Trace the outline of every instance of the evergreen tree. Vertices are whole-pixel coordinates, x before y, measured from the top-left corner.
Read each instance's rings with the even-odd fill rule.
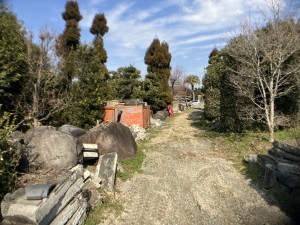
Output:
[[[67,0],[65,7],[65,12],[62,13],[62,18],[65,20],[66,24],[65,28],[63,32],[57,39],[56,48],[56,52],[58,56],[63,57],[61,62],[62,66],[62,72],[64,75],[64,81],[66,89],[70,88],[71,83],[74,76],[75,70],[75,63],[74,65],[75,58],[75,54],[74,52],[77,48],[80,42],[80,33],[79,22],[82,18],[77,1],[71,0]]]
[[[144,59],[146,65],[147,63],[147,72],[149,73],[148,80],[151,80],[151,82],[158,82],[158,85],[154,84],[152,85],[159,87],[160,91],[162,92],[161,95],[156,95],[152,97],[156,97],[161,98],[156,100],[150,100],[151,96],[148,93],[148,101],[155,103],[155,102],[160,103],[155,106],[150,104],[153,108],[162,109],[166,107],[167,105],[171,103],[172,99],[168,81],[169,81],[171,70],[170,64],[171,60],[171,55],[169,52],[169,45],[165,42],[160,43],[159,39],[155,38],[152,42],[147,50]],[[156,79],[153,79],[153,76],[156,76]]]
[[[65,12],[62,13],[62,17],[65,21],[66,22],[66,26],[64,31],[60,38],[61,44],[62,55],[64,54],[68,54],[71,50],[75,50],[78,45],[80,42],[80,29],[78,24],[82,17],[80,13],[79,8],[77,1],[70,0],[66,2],[65,8]]]
[[[108,30],[104,14],[96,14],[92,26],[90,30],[92,34],[95,34],[95,38],[92,45],[83,44],[78,46],[74,56],[76,68],[75,69],[75,77],[77,81],[72,85],[71,94],[72,103],[68,109],[63,113],[64,121],[84,128],[88,128],[95,125],[97,120],[101,120],[103,116],[103,111],[104,101],[112,98],[112,89],[110,86],[108,71],[105,64],[107,61],[107,54],[103,44],[103,37]],[[99,24],[99,15],[101,19]]]
[[[98,37],[102,37],[109,31],[109,27],[107,26],[107,22],[106,18],[104,14],[96,14],[93,20],[92,27],[90,28],[90,32]]]
[[[14,107],[12,103],[12,99],[21,91],[22,81],[27,73],[28,67],[26,60],[26,55],[27,51],[25,41],[25,34],[24,30],[18,21],[16,16],[2,3],[0,6],[0,71],[0,106],[1,110],[12,111]]]
[[[220,78],[222,74],[224,71],[224,63],[222,59],[221,54],[215,47],[210,54],[209,57],[209,64],[207,68],[206,67],[206,72],[204,77],[203,80],[203,91],[205,95],[204,102],[205,102],[204,107],[204,114],[207,119],[215,119],[220,117]]]
[[[119,68],[116,72],[113,72],[113,77],[116,94],[116,98],[124,100],[127,99],[138,98],[142,97],[141,95],[142,87],[142,83],[140,80],[141,78],[140,71],[135,68],[135,67],[131,65],[127,67],[123,67]]]

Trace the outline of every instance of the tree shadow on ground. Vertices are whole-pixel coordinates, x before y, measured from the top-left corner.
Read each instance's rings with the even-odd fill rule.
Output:
[[[292,219],[294,224],[300,224],[300,205],[295,202],[294,198],[281,184],[277,182],[276,186],[271,189],[266,189],[263,184],[264,176],[264,171],[258,163],[246,163],[243,159],[243,154],[251,154],[250,145],[254,144],[256,147],[261,144],[262,149],[269,144],[266,138],[259,133],[243,133],[237,134],[227,133],[223,133],[216,131],[216,122],[204,119],[203,114],[203,108],[195,108],[189,115],[187,119],[191,121],[191,126],[199,129],[205,131],[201,136],[211,138],[212,142],[219,144],[224,144],[223,148],[220,153],[228,160],[233,160],[236,168],[245,178],[250,180],[250,186],[262,196],[269,205],[276,205]],[[244,151],[236,152],[237,146],[244,145],[242,146],[248,150]],[[231,154],[235,154],[236,156],[231,157]]]
[[[203,108],[194,108],[194,110],[189,114],[187,119],[192,121],[191,124],[191,126],[195,127],[201,130],[205,130],[208,131],[213,130],[215,126],[215,122],[213,121],[209,121],[205,119],[204,118],[203,113],[204,115],[204,111]]]
[[[270,188],[265,188],[264,182],[265,170],[262,166],[257,163],[249,163],[243,162],[244,168],[242,173],[246,178],[251,180],[251,187],[255,189],[266,201],[270,205],[276,205],[284,212],[293,220],[293,224],[300,225],[300,204],[296,202],[294,197],[290,194],[290,190],[289,190],[277,181],[274,187]],[[263,157],[263,155],[259,155],[258,157]]]

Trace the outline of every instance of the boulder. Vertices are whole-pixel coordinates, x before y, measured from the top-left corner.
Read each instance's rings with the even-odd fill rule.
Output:
[[[58,129],[58,130],[64,133],[66,133],[76,138],[77,138],[85,134],[86,132],[85,130],[75,126],[67,124],[66,124],[62,126]]]
[[[25,135],[24,139],[24,143],[27,144],[28,144],[33,137],[42,133],[47,130],[55,130],[53,131],[57,130],[53,127],[51,126],[41,126],[37,127],[34,127],[28,130]]]
[[[157,111],[153,116],[154,120],[155,119],[165,120],[169,115],[168,111],[166,110],[160,110],[162,111]]]
[[[96,142],[96,140],[102,131],[90,131],[85,134],[79,137],[78,139],[81,144],[86,143],[91,144],[95,144]]]
[[[72,136],[62,132],[51,129],[42,129],[44,130],[32,131],[30,139],[28,139],[27,149],[28,149],[27,157],[29,166],[41,169],[54,168],[59,169],[63,168],[68,169],[74,166],[82,160],[82,148],[77,139]]]
[[[118,158],[121,159],[129,158],[134,156],[135,155],[137,150],[137,146],[133,136],[129,128],[122,124],[117,122],[112,122],[106,128],[104,131],[100,133],[96,140],[96,144],[100,145],[99,146],[100,151],[101,155],[103,155],[111,152],[115,152],[118,154]]]

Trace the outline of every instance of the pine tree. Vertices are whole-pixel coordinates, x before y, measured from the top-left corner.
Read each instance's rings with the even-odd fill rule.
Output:
[[[62,13],[62,18],[65,20],[66,24],[65,30],[61,36],[59,41],[61,41],[60,45],[62,51],[62,55],[64,54],[68,54],[71,50],[75,50],[78,45],[80,42],[80,29],[78,24],[82,17],[80,13],[79,8],[77,1],[70,0],[66,2],[65,8],[65,12]]]
[[[62,34],[57,38],[56,45],[56,54],[62,58],[61,65],[62,63],[62,72],[64,76],[64,84],[66,89],[70,89],[70,87],[75,71],[75,52],[77,48],[80,43],[80,33],[79,22],[82,18],[77,1],[71,0],[67,0],[65,7],[65,12],[62,13],[62,18],[65,20],[66,24],[65,28]]]
[[[171,54],[169,51],[169,45],[165,42],[160,43],[159,39],[155,38],[152,42],[147,50],[144,59],[146,65],[147,63],[147,71],[149,74],[149,78],[155,75],[157,79],[151,79],[151,82],[158,82],[158,86],[161,92],[164,92],[160,96],[156,95],[159,99],[151,101],[151,95],[148,95],[147,100],[154,103],[159,101],[159,105],[154,106],[150,104],[153,108],[162,109],[166,107],[166,106],[172,102],[172,98],[168,81],[169,81],[171,70],[170,64],[171,60]],[[163,104],[161,104],[162,100]]]
[[[207,119],[215,119],[220,117],[220,78],[222,74],[224,71],[224,63],[221,54],[215,47],[210,54],[208,63],[209,63],[208,67],[206,68],[206,72],[204,77],[203,80],[203,90],[205,94],[204,103],[205,101],[204,108],[204,114]]]
[[[90,28],[90,32],[95,35],[96,35],[97,39],[98,37],[102,37],[109,31],[109,27],[107,26],[107,22],[106,18],[104,14],[96,14],[93,20],[92,27]]]

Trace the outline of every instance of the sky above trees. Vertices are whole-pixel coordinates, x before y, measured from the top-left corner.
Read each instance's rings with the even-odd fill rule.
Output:
[[[143,77],[146,73],[146,66],[144,62],[145,53],[152,40],[156,37],[162,41],[166,41],[169,45],[172,56],[171,66],[179,65],[183,67],[187,74],[196,74],[201,78],[208,63],[208,55],[214,47],[221,48],[225,45],[226,41],[231,38],[234,31],[239,24],[240,19],[250,15],[255,16],[261,10],[266,7],[264,0],[153,0],[149,1],[129,0],[78,0],[80,11],[83,18],[79,23],[81,30],[81,41],[91,43],[94,37],[89,32],[93,18],[96,13],[104,13],[107,19],[109,31],[104,38],[104,45],[108,55],[107,66],[108,70],[117,70],[117,68],[132,65],[141,70]],[[24,27],[35,34],[37,39],[37,35],[40,29],[45,25],[59,34],[64,30],[65,23],[61,16],[65,6],[65,1],[59,0],[44,1],[38,0],[5,0],[16,14],[19,20],[23,21]]]

